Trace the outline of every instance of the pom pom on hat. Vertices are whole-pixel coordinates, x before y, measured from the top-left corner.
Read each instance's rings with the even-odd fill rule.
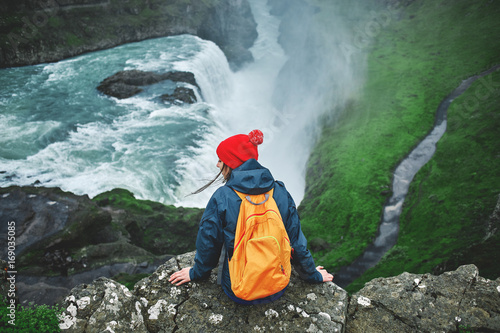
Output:
[[[232,136],[221,142],[217,148],[216,152],[220,160],[231,168],[234,169],[238,167],[249,159],[254,159],[258,160],[258,151],[257,146],[263,143],[263,134],[260,130],[256,129],[247,134],[240,134]]]
[[[263,134],[260,130],[256,129],[255,129],[248,134],[249,137],[249,141],[256,146],[257,146],[263,143]]]

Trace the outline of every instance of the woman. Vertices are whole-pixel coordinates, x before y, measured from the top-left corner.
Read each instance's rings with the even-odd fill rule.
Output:
[[[333,276],[320,266],[316,268],[312,257],[307,248],[307,242],[301,230],[299,217],[296,210],[295,203],[282,182],[275,181],[269,170],[259,164],[257,146],[263,142],[263,133],[259,130],[254,130],[247,135],[241,134],[230,137],[219,144],[216,151],[219,158],[217,165],[220,171],[216,178],[195,193],[202,191],[210,185],[222,174],[226,183],[215,191],[208,203],[201,220],[196,243],[195,266],[185,268],[172,274],[168,281],[178,286],[190,281],[208,277],[212,269],[218,265],[220,253],[224,245],[226,251],[222,274],[221,284],[224,291],[231,299],[240,304],[261,304],[273,301],[283,295],[284,289],[270,296],[250,301],[246,301],[235,296],[231,288],[231,282],[229,274],[228,261],[233,255],[236,224],[238,218],[241,200],[234,190],[250,195],[266,193],[274,188],[273,196],[279,210],[293,250],[293,265],[303,279],[311,283],[319,283],[333,280]]]

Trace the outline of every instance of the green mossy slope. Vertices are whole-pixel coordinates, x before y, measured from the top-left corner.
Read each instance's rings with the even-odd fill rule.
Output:
[[[348,288],[354,291],[362,287],[364,283],[375,277],[392,275],[397,271],[408,271],[418,273],[432,272],[439,273],[445,270],[453,270],[459,265],[473,263],[477,265],[482,276],[495,280],[500,274],[498,264],[500,257],[500,233],[491,233],[500,226],[500,219],[491,216],[500,192],[500,108],[498,102],[500,98],[500,72],[496,72],[481,80],[476,81],[464,94],[455,100],[449,108],[447,132],[440,141],[433,159],[418,173],[411,185],[405,204],[405,208],[400,220],[400,235],[397,245],[383,258],[382,262]],[[496,90],[489,90],[492,81],[496,86]]]
[[[361,96],[348,105],[336,123],[323,128],[322,135],[309,160],[306,193],[299,210],[301,214],[304,232],[309,239],[323,239],[328,243],[314,253],[316,260],[333,271],[353,261],[375,237],[383,206],[390,193],[392,170],[431,129],[434,123],[436,110],[441,101],[466,78],[500,63],[500,44],[496,42],[500,27],[497,21],[500,16],[500,3],[492,1],[414,1],[393,11],[383,27],[371,35],[367,65],[366,82]],[[396,260],[392,268],[383,271],[383,275],[396,275],[405,270],[416,272],[427,271],[448,259],[453,250],[470,246],[480,240],[481,230],[475,224],[493,211],[500,188],[498,184],[498,162],[492,163],[493,156],[498,156],[498,132],[492,132],[496,127],[488,127],[494,118],[486,117],[477,127],[490,133],[481,140],[492,149],[477,155],[469,155],[468,163],[478,167],[461,180],[456,175],[457,163],[443,165],[436,158],[420,172],[410,194],[414,193],[416,184],[423,188],[422,180],[432,175],[439,178],[433,181],[437,189],[425,190],[435,201],[414,200],[411,196],[405,204],[403,218],[407,219],[409,206],[413,223],[419,230],[406,238],[406,245],[402,245],[406,230],[402,227],[398,248],[393,249],[394,255],[407,256],[414,264],[405,267],[404,260]],[[446,160],[454,161],[465,157],[467,149],[480,150],[482,145],[470,145],[475,134],[459,134],[451,144],[457,149],[447,151]],[[437,242],[436,237],[442,238],[452,221],[459,217],[466,220],[461,227],[454,227],[444,242]],[[430,205],[443,200],[447,202],[439,207],[443,214],[430,218],[419,211],[436,213],[437,208]],[[418,251],[401,254],[404,247],[416,242],[423,242]],[[475,229],[474,237],[455,239],[457,230],[466,235]],[[443,223],[443,230],[435,234],[434,225]],[[450,217],[445,208],[456,207],[457,211]],[[492,96],[487,101],[498,105],[498,96]],[[474,159],[484,160],[487,156],[490,162],[480,163]],[[360,22],[361,29],[371,22]],[[460,190],[467,187],[472,193]],[[381,276],[381,271],[370,276]],[[438,149],[446,150],[441,143]]]

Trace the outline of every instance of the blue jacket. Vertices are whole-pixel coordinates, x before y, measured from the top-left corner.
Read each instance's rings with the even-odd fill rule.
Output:
[[[201,220],[197,237],[196,246],[195,264],[189,272],[191,280],[203,279],[209,276],[212,269],[217,267],[223,244],[226,249],[226,257],[224,262],[221,285],[226,294],[236,302],[246,304],[254,304],[270,302],[281,296],[283,292],[258,300],[249,302],[237,298],[232,291],[227,261],[232,257],[236,227],[241,200],[233,189],[248,194],[262,194],[274,188],[274,198],[280,212],[294,251],[292,263],[302,278],[311,283],[322,283],[322,275],[316,269],[314,261],[310,253],[307,249],[307,241],[301,230],[300,222],[294,201],[282,182],[275,181],[269,170],[263,167],[254,159],[250,159],[232,171],[231,176],[224,186],[218,188],[212,196],[207,205]]]

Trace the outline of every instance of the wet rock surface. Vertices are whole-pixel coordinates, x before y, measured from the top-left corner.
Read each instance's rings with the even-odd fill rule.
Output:
[[[16,253],[20,254],[27,248],[37,249],[44,248],[63,248],[69,244],[73,246],[85,243],[97,243],[103,241],[104,234],[100,232],[110,224],[111,218],[109,214],[97,209],[97,205],[86,196],[80,196],[54,188],[15,187],[0,188],[0,216],[3,221],[15,221],[16,239]],[[7,224],[3,222],[0,226],[0,235],[3,239],[7,239]],[[7,249],[3,246],[0,250],[0,257],[5,258]]]
[[[190,104],[195,103],[197,100],[196,96],[193,90],[185,87],[178,87],[174,90],[173,94],[165,94],[159,97],[163,100],[162,101],[174,104],[181,104],[185,103]]]
[[[103,80],[97,88],[101,92],[107,95],[121,99],[129,98],[143,91],[141,87],[151,85],[162,81],[169,80],[175,82],[182,82],[187,83],[199,89],[193,73],[187,72],[175,72],[159,73],[136,70],[127,70],[118,72],[111,76]],[[183,90],[178,91],[179,87],[176,89],[177,95],[186,94]]]
[[[152,38],[186,34],[196,35],[215,42],[223,51],[232,67],[236,68],[253,59],[249,50],[257,36],[256,25],[247,0],[224,0],[220,1],[210,0],[168,1],[158,0],[140,1],[71,0],[57,1],[53,0],[41,1],[22,0],[0,4],[3,16],[10,19],[0,20],[0,38],[5,42],[0,49],[0,67],[22,66],[57,61],[88,52],[111,48],[123,44]]]
[[[80,196],[54,188],[12,186],[7,188],[0,188],[0,221],[0,238],[7,240],[8,222],[15,222],[16,246],[15,270],[19,271],[16,276],[17,294],[21,304],[25,305],[29,303],[53,305],[61,301],[76,284],[89,283],[101,276],[114,277],[120,273],[129,275],[150,274],[174,254],[192,250],[194,247],[198,224],[203,210],[191,208],[178,208],[148,201],[136,200],[132,193],[121,189],[117,189],[101,194],[92,200],[86,195]],[[2,246],[0,259],[7,259],[7,246]]]

